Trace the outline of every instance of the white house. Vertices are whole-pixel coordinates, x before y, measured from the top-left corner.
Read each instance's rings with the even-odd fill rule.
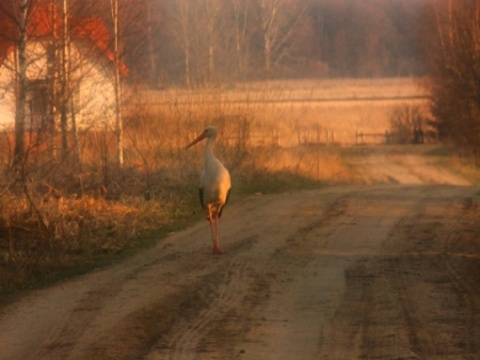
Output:
[[[106,26],[98,19],[72,19],[69,29],[69,45],[65,51],[68,61],[68,92],[69,119],[74,118],[80,128],[103,128],[112,124],[114,120],[114,55],[108,48],[110,40]],[[33,5],[27,25],[27,90],[26,129],[32,128],[36,129],[58,123],[59,109],[55,99],[59,100],[59,53],[63,50],[58,48],[60,34],[56,33],[61,26],[61,16],[51,9],[51,2],[36,0]],[[15,42],[0,41],[0,128],[5,129],[13,128],[15,120],[16,58],[16,46]],[[125,76],[129,70],[121,63],[118,70]],[[14,34],[9,38],[16,38]],[[6,20],[0,18],[0,22]]]

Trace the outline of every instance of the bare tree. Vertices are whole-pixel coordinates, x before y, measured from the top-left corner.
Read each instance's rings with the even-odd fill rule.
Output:
[[[215,58],[216,48],[218,44],[217,37],[221,35],[219,33],[218,18],[222,11],[222,0],[203,0],[203,16],[205,20],[206,24],[206,43],[208,60],[207,83],[212,83],[215,71]]]
[[[60,71],[59,75],[60,89],[60,97],[59,101],[60,105],[60,124],[62,144],[62,160],[67,160],[69,154],[68,137],[68,127],[69,109],[70,97],[69,93],[70,79],[70,61],[69,57],[70,53],[69,46],[70,48],[69,11],[69,0],[62,0],[61,5],[61,16],[62,22],[60,46]],[[55,13],[52,18],[55,19]],[[55,31],[52,32],[55,36]]]
[[[260,9],[259,14],[261,28],[263,40],[263,49],[265,77],[269,79],[273,67],[281,63],[291,51],[292,41],[298,26],[304,17],[306,8],[288,0],[257,0]]]
[[[122,167],[124,162],[123,155],[123,129],[121,105],[121,90],[120,71],[119,67],[120,63],[119,30],[119,9],[118,0],[110,0],[111,4],[114,36],[114,81],[115,103],[115,130],[116,136],[117,162],[120,167]]]
[[[251,16],[251,0],[232,0],[233,24],[234,28],[235,50],[235,55],[237,63],[237,70],[238,74],[242,79],[246,76],[248,64],[248,29],[249,19]]]
[[[451,141],[472,152],[477,160],[480,161],[480,65],[478,58],[480,51],[480,24],[478,20],[480,16],[480,0],[474,0],[460,3],[450,0],[431,3],[431,37],[427,39],[425,45],[431,80],[429,84],[432,95],[431,108],[432,113],[435,118],[440,138],[444,140]]]
[[[23,159],[25,150],[24,136],[25,132],[25,115],[27,86],[27,61],[26,56],[27,34],[27,15],[30,4],[30,0],[21,0],[17,21],[18,30],[17,57],[16,61],[17,67],[17,72],[16,108],[15,125],[15,138],[14,159],[15,163],[19,162]]]
[[[192,20],[191,10],[192,2],[189,0],[178,0],[173,3],[174,7],[171,13],[171,22],[173,23],[172,30],[174,32],[174,36],[183,53],[184,77],[185,84],[189,89],[192,85],[191,70],[191,26]]]
[[[393,135],[393,141],[396,143],[406,144],[411,143],[422,143],[423,141],[424,126],[426,125],[426,119],[423,108],[418,105],[414,105],[406,103],[395,107],[392,111],[390,117],[390,124]]]
[[[154,14],[150,0],[145,0],[146,24],[146,36],[148,56],[149,73],[150,83],[152,85],[156,85],[157,80],[157,67],[155,63],[156,62],[154,40],[155,36],[154,31],[154,16],[159,14]]]

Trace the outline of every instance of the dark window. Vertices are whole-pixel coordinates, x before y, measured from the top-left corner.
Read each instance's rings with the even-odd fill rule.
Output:
[[[49,85],[48,80],[42,79],[29,81],[27,89],[27,108],[26,110],[27,118],[26,127],[36,131],[47,130],[52,122],[50,102]]]

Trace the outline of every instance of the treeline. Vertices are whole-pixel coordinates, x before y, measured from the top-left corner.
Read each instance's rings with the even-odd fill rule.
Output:
[[[130,81],[147,83],[154,87],[177,85],[197,86],[212,83],[229,82],[270,78],[321,77],[365,77],[406,76],[422,74],[424,70],[420,58],[418,36],[425,2],[416,0],[181,0],[119,0],[121,37],[124,61],[131,69]],[[80,6],[76,9],[103,18],[106,23],[110,22],[109,1],[77,1]]]
[[[424,52],[429,76],[428,86],[431,93],[431,109],[434,124],[437,128],[441,139],[456,145],[473,155],[477,163],[480,165],[480,24],[478,20],[480,16],[480,0],[457,1],[449,0],[438,0],[428,10],[423,35]]]
[[[151,60],[126,52],[127,62],[141,78],[152,79],[152,85],[175,83],[191,85],[215,82],[287,77],[373,77],[414,75],[422,73],[418,42],[418,26],[423,7],[422,2],[413,0],[257,0],[170,0],[155,3],[150,19],[153,33],[152,44],[145,44],[144,48],[152,47]]]

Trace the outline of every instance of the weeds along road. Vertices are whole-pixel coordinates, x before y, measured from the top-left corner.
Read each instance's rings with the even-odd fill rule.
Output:
[[[203,222],[167,238],[156,247],[119,264],[26,296],[2,311],[0,317],[0,359],[147,359],[352,359],[359,358],[394,359],[480,359],[480,267],[478,237],[479,189],[442,169],[426,164],[418,154],[388,156],[373,153],[359,159],[357,164],[371,180],[372,185],[357,187],[330,187],[313,191],[250,198],[226,211],[221,227],[225,255],[216,257],[209,255],[210,245],[208,223]]]

